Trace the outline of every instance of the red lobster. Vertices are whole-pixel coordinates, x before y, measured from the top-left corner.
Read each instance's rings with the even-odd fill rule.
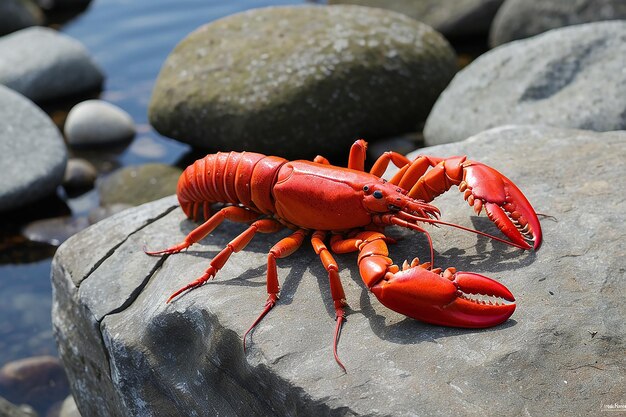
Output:
[[[242,251],[257,232],[268,233],[287,227],[296,231],[276,243],[267,254],[267,299],[264,309],[244,335],[244,348],[247,335],[277,302],[279,290],[276,260],[290,255],[300,247],[305,237],[312,232],[311,243],[328,273],[337,322],[334,335],[333,350],[335,361],[346,371],[337,354],[337,344],[347,305],[336,262],[324,242],[330,231],[330,247],[334,253],[359,252],[358,263],[360,274],[366,286],[388,308],[418,320],[438,325],[472,328],[495,326],[507,320],[515,310],[514,296],[503,284],[479,274],[432,267],[433,249],[429,233],[419,225],[425,223],[449,225],[486,236],[523,249],[538,249],[542,239],[540,223],[534,210],[520,190],[508,179],[493,168],[461,156],[443,158],[421,155],[412,161],[395,152],[386,152],[375,163],[369,173],[364,172],[366,141],[358,140],[352,145],[347,168],[333,166],[320,155],[312,161],[288,161],[282,158],[247,152],[216,153],[198,160],[184,171],[178,182],[177,195],[184,213],[195,221],[202,212],[206,221],[186,236],[183,242],[161,251],[145,252],[150,255],[172,254],[187,248],[205,237],[225,219],[251,224],[213,258],[204,274],[170,296],[168,302],[183,292],[198,287],[216,275],[233,252]],[[478,215],[483,210],[510,241],[439,220],[440,209],[428,203],[455,184]],[[399,268],[388,256],[387,244],[394,241],[384,235],[384,227],[393,225],[407,228],[426,234],[430,245],[430,262],[420,264],[417,258]],[[401,169],[388,182],[380,178],[391,162]],[[499,298],[500,302],[492,303],[477,299],[473,294],[481,294]],[[210,206],[217,202],[227,204],[209,218]]]

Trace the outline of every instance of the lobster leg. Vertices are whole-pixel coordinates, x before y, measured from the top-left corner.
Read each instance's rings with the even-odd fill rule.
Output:
[[[244,334],[243,339],[244,352],[246,348],[246,340],[248,333],[257,326],[260,322],[274,306],[278,298],[278,294],[280,289],[279,285],[276,260],[280,258],[284,258],[292,254],[301,246],[305,236],[307,235],[307,231],[303,229],[299,229],[292,234],[282,239],[271,248],[268,254],[267,271],[267,290],[268,296],[264,308],[257,318]]]
[[[283,226],[277,221],[270,219],[262,219],[254,222],[243,232],[226,245],[212,260],[209,267],[202,276],[181,288],[171,295],[166,302],[169,302],[180,294],[186,291],[200,286],[210,279],[214,277],[217,273],[224,265],[232,254],[241,250],[248,244],[257,232],[266,233],[271,233],[280,230]]]
[[[226,219],[237,222],[247,223],[255,220],[259,218],[259,214],[241,207],[233,206],[229,206],[221,209],[206,221],[188,234],[182,242],[163,250],[155,251],[147,251],[144,247],[144,252],[149,255],[158,255],[178,253],[204,238]]]
[[[360,274],[365,284],[385,306],[395,311],[421,321],[439,325],[470,328],[480,328],[494,326],[506,321],[515,310],[515,303],[507,304],[503,300],[514,302],[514,297],[506,287],[494,280],[478,274],[466,272],[457,272],[453,267],[443,271],[439,268],[431,269],[430,263],[420,264],[416,258],[411,263],[405,262],[402,270],[389,259],[386,242],[389,238],[378,232],[368,231],[359,233],[351,239],[335,239],[330,243],[334,251],[339,252],[360,251],[358,261]],[[488,303],[480,298],[477,294],[489,297]]]
[[[333,300],[336,316],[336,324],[333,343],[333,351],[334,357],[338,365],[346,372],[346,368],[340,360],[337,353],[337,346],[342,325],[345,320],[345,313],[344,308],[347,304],[344,290],[340,280],[337,263],[332,255],[328,250],[324,242],[327,233],[321,231],[316,231],[313,235],[311,241],[313,247],[315,251],[319,256],[329,276],[331,295]]]

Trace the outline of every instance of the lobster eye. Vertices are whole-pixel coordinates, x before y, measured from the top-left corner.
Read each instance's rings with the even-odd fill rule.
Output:
[[[365,185],[364,187],[363,185],[363,191],[368,192],[369,190],[369,186]]]
[[[376,190],[372,195],[375,197],[373,198],[379,199],[383,198],[383,194],[380,190]]]

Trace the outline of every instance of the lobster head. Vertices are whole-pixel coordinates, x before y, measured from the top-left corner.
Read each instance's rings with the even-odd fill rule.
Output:
[[[363,205],[367,211],[373,214],[389,214],[404,213],[408,215],[417,216],[421,218],[438,218],[440,211],[436,206],[427,203],[407,196],[407,191],[395,185],[388,182],[381,181],[364,184],[362,188],[363,194]]]

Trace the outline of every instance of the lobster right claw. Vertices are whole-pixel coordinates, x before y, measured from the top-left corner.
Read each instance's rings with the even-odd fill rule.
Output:
[[[456,272],[452,267],[442,272],[427,269],[428,264],[417,265],[415,260],[410,267],[396,273],[388,272],[384,278],[370,288],[383,305],[395,311],[418,320],[437,325],[468,328],[482,328],[495,326],[504,322],[512,315],[516,307],[512,293],[502,284],[490,278],[475,273],[465,272]],[[369,268],[368,260],[364,259],[362,267]]]

